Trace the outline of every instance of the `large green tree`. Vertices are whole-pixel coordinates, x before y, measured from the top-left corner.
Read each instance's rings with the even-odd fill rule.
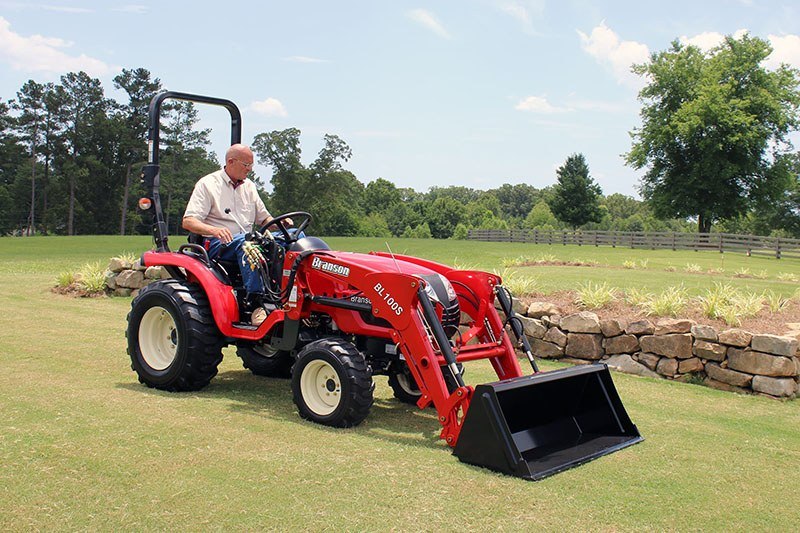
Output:
[[[550,202],[550,207],[553,214],[559,220],[569,225],[575,229],[589,222],[600,222],[602,215],[599,206],[599,201],[602,193],[600,188],[590,176],[589,169],[583,154],[574,154],[569,156],[563,165],[557,169],[557,183],[554,187],[553,196]]]
[[[723,43],[708,52],[675,41],[668,50],[653,54],[648,62],[634,67],[634,71],[649,81],[640,93],[642,126],[632,131],[633,145],[626,162],[636,169],[646,168],[639,190],[659,217],[697,217],[699,232],[709,232],[714,221],[734,218],[745,213],[752,206],[782,195],[790,183],[791,175],[784,159],[790,147],[786,136],[798,127],[798,72],[785,65],[770,71],[761,64],[773,50],[765,40],[744,35],[738,39],[728,36]]]
[[[324,135],[324,145],[312,165],[306,166],[301,162],[300,129],[290,128],[286,130],[257,134],[251,146],[260,163],[272,166],[273,174],[271,180],[273,191],[270,200],[270,207],[274,214],[297,210],[308,211],[314,215],[314,232],[324,235],[356,235],[359,230],[364,187],[350,171],[344,169],[342,164],[350,159],[352,152],[348,145],[336,135]]]

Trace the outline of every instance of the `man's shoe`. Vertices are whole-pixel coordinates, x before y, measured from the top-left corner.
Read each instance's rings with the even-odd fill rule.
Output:
[[[258,306],[251,314],[251,324],[255,326],[261,325],[266,319],[268,315],[267,310],[262,306]]]

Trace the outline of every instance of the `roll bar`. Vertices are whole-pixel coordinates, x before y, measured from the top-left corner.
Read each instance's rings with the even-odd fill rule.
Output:
[[[173,91],[165,91],[154,96],[150,103],[148,115],[148,164],[142,169],[142,184],[146,190],[146,197],[150,199],[153,212],[153,236],[157,252],[169,252],[167,228],[160,201],[160,168],[159,163],[160,117],[163,102],[170,99],[221,106],[229,111],[231,118],[231,145],[241,143],[241,114],[239,108],[230,100]]]

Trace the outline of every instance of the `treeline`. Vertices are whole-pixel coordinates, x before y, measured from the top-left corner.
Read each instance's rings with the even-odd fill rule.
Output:
[[[128,97],[123,103],[107,97],[100,81],[82,72],[65,74],[58,83],[27,82],[10,101],[0,104],[0,235],[55,234],[150,234],[150,220],[137,211],[140,167],[146,162],[147,107],[153,95],[163,90],[160,80],[143,68],[122,71],[112,83]],[[298,210],[310,211],[315,217],[313,232],[320,235],[403,236],[411,237],[464,238],[469,228],[608,229],[626,231],[694,231],[694,224],[686,220],[664,220],[656,218],[646,203],[621,194],[604,195],[590,177],[585,157],[575,153],[558,171],[554,185],[541,189],[525,184],[504,184],[488,191],[459,186],[433,187],[425,192],[396,187],[390,180],[379,178],[365,185],[344,166],[353,153],[345,141],[334,135],[325,135],[324,146],[310,166],[301,162],[300,131],[292,128],[258,134],[251,144],[259,162],[272,168],[271,193],[265,191],[265,183],[253,175],[272,214]],[[192,104],[171,102],[163,111],[161,143],[162,203],[171,233],[179,233],[182,214],[196,179],[220,167],[217,155],[210,153],[209,130],[197,130],[197,112]],[[754,215],[756,224],[744,217],[735,223],[763,232],[787,231]]]

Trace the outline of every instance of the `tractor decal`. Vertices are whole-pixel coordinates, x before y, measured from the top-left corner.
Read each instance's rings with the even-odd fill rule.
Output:
[[[350,268],[345,266],[329,262],[323,260],[318,257],[314,257],[312,263],[312,268],[344,277],[348,277],[350,274]]]

